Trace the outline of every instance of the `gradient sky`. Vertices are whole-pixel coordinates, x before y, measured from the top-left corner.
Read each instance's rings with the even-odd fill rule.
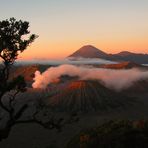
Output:
[[[0,0],[0,18],[1,20],[12,17],[19,19],[25,20],[30,22],[30,28],[31,32],[39,35],[39,37],[20,57],[20,59],[45,59],[61,58],[67,56],[84,45],[89,44],[93,45],[102,50],[109,53],[116,53],[121,51],[126,50],[134,52],[139,52],[148,53],[148,0]]]

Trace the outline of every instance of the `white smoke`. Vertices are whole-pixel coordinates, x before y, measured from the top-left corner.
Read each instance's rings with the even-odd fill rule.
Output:
[[[148,71],[142,71],[138,69],[134,68],[125,70],[115,70],[99,68],[90,67],[86,67],[70,65],[63,65],[56,67],[52,67],[46,70],[45,72],[41,73],[38,71],[35,72],[35,75],[34,82],[32,85],[33,88],[46,88],[48,84],[59,80],[59,78],[63,75],[74,76],[78,76],[80,80],[99,80],[103,82],[106,87],[114,89],[119,91],[120,90],[130,87],[135,81],[141,80],[148,79]]]

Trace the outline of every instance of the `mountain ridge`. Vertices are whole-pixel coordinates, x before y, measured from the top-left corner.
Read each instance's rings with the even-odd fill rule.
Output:
[[[49,99],[49,105],[54,109],[60,111],[85,112],[98,111],[96,110],[104,111],[107,109],[112,109],[125,106],[132,101],[131,98],[127,97],[122,94],[109,89],[99,82],[98,81],[88,80],[78,80],[71,82],[58,94]]]
[[[87,58],[100,58],[113,61],[118,61],[122,62],[124,61],[128,61],[140,64],[148,64],[148,54],[141,53],[137,53],[126,51],[122,51],[118,53],[114,54],[110,54],[103,51],[99,49],[94,46],[90,45],[87,45],[83,46],[67,57],[78,58],[78,57]]]

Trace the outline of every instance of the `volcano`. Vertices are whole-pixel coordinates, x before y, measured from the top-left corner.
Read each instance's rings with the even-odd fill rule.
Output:
[[[99,58],[112,61],[117,61],[122,62],[126,61],[126,62],[128,61],[140,64],[147,64],[148,62],[148,54],[136,53],[131,52],[127,51],[122,51],[116,54],[110,54],[103,51],[91,45],[86,45],[82,47],[67,57],[74,58],[79,58],[77,57],[87,58]]]
[[[113,91],[107,88],[97,81],[80,80],[69,83],[62,91],[58,93],[58,94],[51,98],[49,102],[50,106],[59,111],[74,111],[79,112],[77,111],[84,112],[94,111],[101,110],[105,110],[119,107],[123,106],[129,102],[131,100],[130,99],[124,96],[119,93]]]
[[[91,58],[105,58],[105,60],[108,56],[108,54],[95,47],[91,45],[87,45],[85,46],[84,46],[79,49],[69,56],[67,57],[76,57]]]

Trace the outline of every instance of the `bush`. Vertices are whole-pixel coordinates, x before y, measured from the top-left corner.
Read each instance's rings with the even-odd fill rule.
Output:
[[[68,143],[67,148],[111,148],[148,148],[148,122],[143,120],[137,121],[121,120],[123,121],[110,121],[96,128],[90,129],[80,132],[81,133],[77,135]]]

